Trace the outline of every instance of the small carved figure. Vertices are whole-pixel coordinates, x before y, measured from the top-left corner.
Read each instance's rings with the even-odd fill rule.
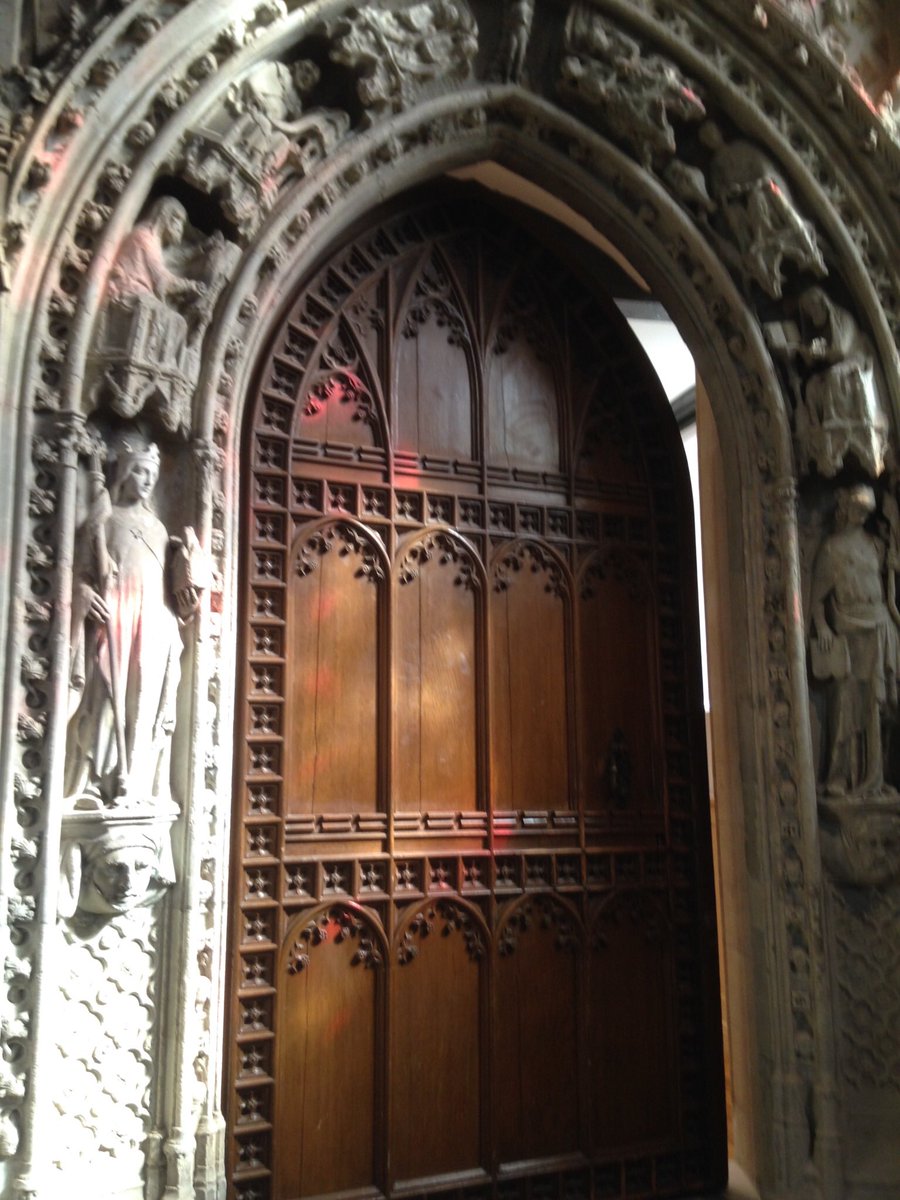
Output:
[[[839,489],[837,497],[836,529],[821,545],[814,564],[811,595],[810,663],[813,679],[828,682],[825,791],[827,797],[876,798],[894,790],[885,786],[882,723],[884,711],[897,705],[900,646],[893,571],[889,571],[884,585],[884,545],[864,527],[876,506],[874,490],[865,484]]]
[[[304,114],[303,100],[320,79],[319,68],[309,60],[300,60],[292,69],[280,62],[264,62],[256,65],[243,80],[229,88],[224,105],[210,116],[204,126],[189,138],[182,166],[184,177],[219,201],[227,217],[245,234],[252,232],[263,213],[273,205],[281,178],[288,173],[306,174],[314,164],[322,160],[349,127],[348,114],[332,110],[318,110]]]
[[[507,0],[504,21],[504,31],[501,52],[501,68],[503,81],[510,83],[519,83],[523,78],[525,62],[534,14],[534,0]]]
[[[125,822],[106,829],[98,836],[64,838],[61,868],[60,915],[70,917],[77,913],[107,916],[114,916],[156,902],[175,879],[168,828],[161,823],[146,824]]]
[[[671,118],[688,122],[700,120],[705,116],[705,108],[695,90],[666,59],[654,54],[644,55],[636,41],[605,21],[593,10],[577,5],[571,12],[566,25],[566,56],[563,60],[560,91],[579,100],[597,111],[613,135],[630,144],[644,166],[649,169],[672,158],[676,152],[676,138]]]
[[[700,130],[701,141],[712,153],[709,171],[710,191],[739,255],[742,268],[770,298],[780,299],[784,280],[782,266],[786,260],[820,278],[828,274],[812,224],[799,215],[786,183],[768,157],[752,143],[739,139],[727,143],[718,126],[707,120]]]
[[[184,432],[190,425],[190,393],[198,375],[200,343],[216,299],[229,274],[230,264],[238,251],[217,231],[199,244],[186,240],[187,215],[180,201],[165,195],[154,202],[146,218],[124,239],[109,278],[105,306],[92,359],[100,374],[94,390],[118,416],[133,417],[152,404],[167,430]]]
[[[803,467],[812,463],[823,476],[832,477],[840,471],[851,451],[868,474],[877,477],[883,473],[889,430],[887,417],[881,405],[876,386],[872,348],[851,314],[831,301],[820,286],[807,289],[799,298],[797,322],[774,323],[766,327],[766,337],[773,351],[787,363],[796,397],[795,430],[799,458]]]
[[[405,109],[419,87],[439,79],[458,80],[467,78],[478,49],[478,32],[474,19],[460,0],[425,0],[404,9],[390,11],[374,7],[352,7],[330,27],[332,61],[361,72],[357,90],[360,100],[373,119]]]
[[[99,465],[95,465],[92,508],[80,532],[76,549],[71,676],[72,713],[68,727],[65,791],[74,808],[103,808],[107,806],[171,807],[169,764],[182,646],[179,622],[187,622],[199,608],[199,592],[207,583],[207,564],[192,529],[185,529],[183,539],[172,538],[149,504],[159,475],[160,458],[157,446],[134,431],[118,434],[109,451],[109,491],[104,487]]]

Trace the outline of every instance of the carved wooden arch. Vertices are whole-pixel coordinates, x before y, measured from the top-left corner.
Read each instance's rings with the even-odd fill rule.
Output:
[[[490,930],[483,914],[478,905],[458,895],[442,897],[438,891],[427,899],[411,904],[394,933],[392,948],[394,959],[401,964],[415,957],[416,952],[411,936],[422,938],[431,936],[433,932],[433,919],[436,911],[455,931],[461,931],[467,943],[467,949],[471,958],[479,959],[488,955],[492,939]],[[453,910],[459,910],[458,916]]]
[[[460,581],[463,586],[471,587],[483,594],[487,591],[487,578],[479,557],[467,539],[448,526],[437,524],[428,530],[413,533],[403,539],[398,545],[394,565],[394,572],[402,582],[412,580],[418,571],[420,565],[436,554],[441,561],[446,554],[449,561],[456,563],[461,560]]]
[[[572,948],[583,944],[586,934],[584,923],[576,908],[563,897],[539,892],[525,893],[506,905],[498,922],[496,934],[496,952],[502,956],[513,953],[518,936],[529,928],[533,915],[531,911],[536,907],[540,915],[540,920],[545,920],[558,929],[559,949]]]
[[[328,938],[325,927],[332,916],[337,926],[337,936],[356,940],[358,944],[357,954],[358,962],[368,968],[378,968],[383,964],[390,949],[384,930],[376,914],[348,898],[335,898],[298,914],[286,929],[278,969],[296,973],[308,967],[308,951],[310,947],[320,944]],[[378,946],[363,945],[361,933],[364,926]],[[305,956],[307,961],[299,961]]]
[[[312,18],[301,9],[285,17],[274,5],[260,5],[247,23],[256,40],[218,59],[209,48],[223,35],[220,6],[192,4],[183,12],[164,4],[135,29],[133,9],[118,13],[63,83],[16,152],[10,193],[21,251],[11,253],[12,302],[29,324],[11,344],[4,382],[25,416],[19,437],[24,452],[33,431],[51,437],[63,470],[39,455],[20,480],[58,501],[55,513],[26,514],[21,504],[15,515],[16,569],[29,592],[29,636],[46,649],[59,703],[66,630],[42,597],[66,605],[68,559],[76,517],[71,479],[79,451],[80,380],[90,327],[114,247],[143,207],[152,180],[178,132],[158,117],[144,125],[144,114],[174,75],[212,91],[224,90],[238,68],[292,43]],[[765,548],[778,565],[757,592],[775,607],[769,639],[789,631],[776,655],[761,645],[752,650],[754,693],[769,700],[765,740],[773,749],[760,773],[788,798],[787,826],[800,826],[807,889],[815,889],[818,853],[807,775],[793,760],[808,758],[802,639],[790,621],[790,601],[798,585],[790,451],[783,401],[775,387],[765,385],[768,360],[753,317],[691,221],[666,198],[655,180],[550,103],[516,91],[498,101],[499,116],[478,129],[479,115],[496,93],[461,86],[446,105],[431,100],[394,124],[394,131],[419,124],[421,134],[454,111],[468,113],[475,127],[450,129],[442,147],[422,150],[401,181],[390,168],[364,175],[376,131],[361,135],[356,155],[348,145],[316,174],[338,205],[330,229],[335,232],[378,193],[489,155],[535,179],[549,159],[560,168],[559,194],[614,232],[660,293],[695,347],[723,432],[735,427],[725,451],[738,463],[758,525],[745,530],[747,558],[759,561]],[[876,119],[818,46],[775,5],[759,5],[740,27],[727,0],[709,0],[701,7],[673,1],[648,10],[609,3],[602,5],[695,76],[713,77],[697,38],[711,29],[726,44],[729,67],[711,86],[739,110],[743,125],[789,167],[791,180],[836,245],[848,289],[873,330],[896,407],[896,282],[891,254],[896,218],[878,207],[878,186],[830,199],[835,177],[819,147],[836,145],[864,180],[898,177],[898,152]],[[12,1012],[41,1006],[27,975],[36,955],[35,981],[52,977],[49,952],[38,939],[39,919],[54,913],[53,869],[64,726],[46,688],[20,681],[18,660],[8,675],[9,712],[22,708],[17,745],[9,728],[4,782],[32,834],[34,869],[13,884],[14,960],[23,964]],[[194,433],[200,440],[195,498],[207,542],[221,545],[229,581],[235,533],[226,505],[215,503],[222,457],[212,442],[227,351],[238,327],[248,354],[233,359],[233,392],[226,386],[224,410],[236,416],[256,351],[269,326],[263,311],[247,330],[235,324],[241,306],[251,308],[259,266],[315,190],[301,187],[288,194],[238,271],[208,337],[209,359]],[[790,82],[795,99],[787,137],[748,89],[748,62],[780,63],[799,46],[805,51],[809,82]],[[36,1104],[47,1106],[47,1075],[40,1054],[33,1078],[9,1092],[4,1111],[21,1124],[23,1178],[30,1180]],[[195,653],[195,699],[204,702],[209,681],[224,700],[217,719],[228,727],[228,651],[217,659],[205,650]],[[275,248],[262,295],[267,299],[302,275],[320,230],[313,221],[294,261],[278,264]],[[188,881],[188,910],[201,911],[201,866],[212,861],[198,839],[189,841],[179,868]],[[593,167],[551,155],[537,128],[545,121],[562,127]],[[792,1182],[805,1165],[804,1151],[772,1152],[772,1177]],[[194,1151],[173,1136],[165,1152],[186,1189]],[[29,1042],[46,1037],[37,1018],[13,1037],[16,1061],[27,1071]],[[813,99],[838,94],[847,113],[844,131]],[[191,1124],[191,1104],[182,1098],[163,1124],[169,1129]],[[801,1096],[785,1085],[787,1122],[803,1126]],[[197,946],[190,944],[183,1011],[192,1008]],[[199,744],[191,767],[196,804],[205,790]],[[818,992],[816,1035],[827,1045],[828,1005]],[[184,1097],[191,1068],[182,1055],[170,1072]],[[97,211],[96,183],[105,174],[112,212]],[[793,139],[816,161],[821,184],[788,144]],[[99,135],[110,149],[105,162],[82,152]],[[126,158],[134,174],[119,194],[114,169]],[[712,301],[690,282],[705,275],[717,283]],[[790,1075],[794,1053],[779,1038],[781,1066]],[[787,1010],[787,984],[780,982],[772,1005]],[[219,786],[228,783],[227,755],[217,756]],[[199,111],[200,102],[182,107],[182,127]],[[752,417],[736,407],[741,396],[758,405]],[[617,174],[625,185],[614,194],[603,181]],[[857,227],[870,237],[867,253],[853,238]],[[45,393],[34,406],[33,382],[41,376]],[[19,635],[13,656],[34,654]],[[83,320],[72,323],[72,300],[77,294]],[[48,186],[52,162],[59,162],[58,184]],[[234,474],[225,475],[226,498],[234,495]],[[213,1067],[208,1118],[216,1111]],[[85,263],[94,265],[83,291]],[[143,75],[150,54],[158,65]]]

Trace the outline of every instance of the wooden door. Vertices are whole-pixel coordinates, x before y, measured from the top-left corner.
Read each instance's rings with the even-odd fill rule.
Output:
[[[231,1022],[227,1067],[231,1193],[237,1200],[446,1195],[462,1200],[673,1196],[722,1184],[724,1165],[722,1078],[705,764],[696,654],[690,505],[677,430],[659,387],[615,309],[506,214],[460,199],[419,199],[358,233],[308,281],[273,340],[250,415],[245,446],[244,667],[241,676]]]

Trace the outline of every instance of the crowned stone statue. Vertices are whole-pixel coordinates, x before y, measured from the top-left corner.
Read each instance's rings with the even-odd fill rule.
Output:
[[[209,569],[194,532],[185,528],[182,538],[172,538],[150,504],[160,471],[159,448],[135,430],[119,433],[110,444],[107,461],[108,487],[98,462],[94,464],[92,501],[76,544],[71,673],[70,678],[71,714],[68,728],[65,791],[74,809],[99,809],[122,806],[163,810],[172,808],[169,773],[182,649],[181,626],[190,620],[199,607],[200,590],[207,585]]]

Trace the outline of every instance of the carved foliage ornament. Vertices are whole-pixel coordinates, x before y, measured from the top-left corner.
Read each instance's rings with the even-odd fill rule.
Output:
[[[312,950],[331,939],[336,945],[351,939],[355,944],[355,950],[350,963],[354,966],[360,965],[369,970],[382,967],[383,959],[376,937],[356,911],[345,905],[336,905],[307,924],[295,938],[287,959],[287,972],[291,975],[299,974],[310,966]]]
[[[371,583],[381,582],[385,576],[384,564],[376,548],[365,532],[348,522],[338,522],[319,528],[306,538],[299,551],[296,568],[299,576],[304,577],[316,570],[323,556],[335,550],[342,558],[352,554],[360,559],[356,576]]]

